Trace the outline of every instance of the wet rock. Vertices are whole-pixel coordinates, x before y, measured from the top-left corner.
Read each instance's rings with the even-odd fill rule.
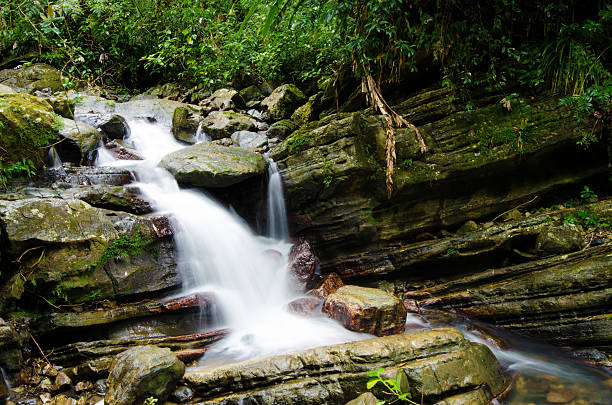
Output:
[[[1,372],[0,373],[0,403],[2,403],[8,399],[10,395],[9,387],[9,383],[5,378],[5,374]]]
[[[401,300],[394,295],[378,289],[347,285],[342,287],[327,297],[323,306],[323,311],[350,330],[382,336],[404,332],[407,312]]]
[[[246,115],[232,111],[212,111],[202,122],[202,129],[214,140],[229,137],[235,132],[240,131],[248,131],[257,130],[257,121],[247,115]]]
[[[273,138],[277,138],[283,140],[293,133],[298,130],[299,126],[294,122],[290,120],[282,120],[272,124],[268,130],[268,137]]]
[[[125,118],[116,114],[101,114],[89,113],[87,114],[81,114],[76,116],[75,119],[79,122],[84,123],[94,128],[102,130],[103,132],[108,138],[121,140],[127,138],[130,134],[130,129]]]
[[[157,97],[162,98],[177,99],[181,93],[183,89],[180,84],[174,83],[165,83],[151,88],[146,91],[143,95],[148,95],[157,98]]]
[[[54,169],[49,169],[41,173],[35,180],[35,185],[39,187],[46,186],[51,186],[55,183],[63,183],[77,185],[96,185],[119,186],[131,183],[134,179],[130,171],[122,168],[104,167],[67,167],[63,167]]]
[[[313,278],[318,269],[319,261],[312,248],[309,242],[303,238],[299,238],[293,245],[290,250],[289,255],[288,273],[292,278],[294,280],[295,286],[298,290],[303,291],[308,288],[309,284]]]
[[[142,156],[139,155],[135,150],[129,149],[124,146],[113,140],[105,143],[106,149],[112,154],[114,158],[121,160],[143,160]]]
[[[346,403],[346,405],[377,405],[379,401],[378,400],[372,393],[368,392],[367,392],[360,395],[356,398]]]
[[[231,138],[234,145],[250,150],[254,150],[260,148],[267,147],[268,143],[268,139],[265,134],[261,133],[254,132],[248,131],[239,131],[232,134]]]
[[[350,343],[316,348],[289,354],[186,373],[184,380],[207,404],[249,403],[256,400],[260,404],[286,405],[298,403],[312,405],[325,403],[332,404],[342,404],[365,392],[368,371],[382,367],[394,374],[389,377],[395,379],[395,374],[402,373],[412,399],[421,402],[421,393],[426,404],[455,395],[457,391],[468,391],[486,384],[491,391],[485,395],[490,399],[504,390],[506,383],[500,365],[486,346],[466,341],[458,331],[450,329],[439,329],[420,333],[390,336]]]
[[[336,273],[332,273],[327,275],[318,287],[310,291],[309,290],[309,294],[324,300],[331,294],[337,291],[339,288],[345,286],[342,280]]]
[[[174,111],[172,119],[172,125],[171,132],[176,139],[193,145],[196,141],[195,137],[199,123],[200,118],[185,107],[177,107]]]
[[[20,67],[16,69],[8,69],[0,70],[0,84],[7,86],[20,91],[32,94],[37,91],[44,91],[48,90],[52,92],[62,91],[63,87],[62,78],[60,71],[50,65],[42,63],[36,63],[29,65]]]
[[[212,144],[221,146],[228,147],[233,145],[233,142],[231,138],[221,138],[223,139],[214,140],[210,143]]]
[[[305,96],[297,87],[291,84],[286,84],[276,88],[271,95],[265,98],[261,103],[262,106],[266,108],[270,119],[274,121],[290,118],[292,113],[305,101]]]
[[[141,401],[150,396],[162,399],[169,395],[185,372],[185,366],[170,350],[152,346],[141,346],[126,351],[119,355],[111,368],[107,382],[108,390],[105,395],[105,403],[120,405],[131,405],[137,401]]]
[[[95,392],[100,395],[104,395],[105,394],[107,390],[106,379],[100,379],[96,381],[93,388],[94,388]]]
[[[179,403],[184,403],[192,400],[194,396],[194,394],[193,390],[186,386],[181,386],[174,390],[171,395],[171,399]]]
[[[178,182],[192,186],[220,188],[239,183],[247,179],[264,173],[266,168],[266,161],[261,155],[241,148],[228,148],[208,143],[202,143],[171,153],[162,159],[160,166],[172,173]]]
[[[239,108],[243,108],[245,105],[245,101],[241,95],[238,91],[231,89],[218,89],[207,99],[201,103],[214,109],[223,109],[225,110]]]
[[[309,98],[309,100],[298,108],[295,111],[291,116],[291,120],[301,126],[306,124],[311,121],[317,120],[318,116],[322,109],[321,106],[321,98],[323,93],[317,93]]]
[[[14,323],[11,322],[7,322],[0,318],[0,366],[6,370],[11,371],[16,371],[20,369],[23,358],[22,357],[22,348],[24,340],[24,336],[21,336]]]
[[[78,405],[78,401],[75,399],[68,397],[64,395],[59,395],[55,397],[51,401],[50,405]]]
[[[290,311],[298,314],[310,317],[319,315],[321,311],[321,306],[323,302],[321,299],[314,297],[304,297],[293,300],[289,303],[288,307]]]
[[[59,136],[65,140],[54,146],[60,158],[64,162],[71,162],[78,165],[84,165],[92,163],[95,159],[95,153],[100,144],[101,138],[100,132],[96,129],[83,123],[79,123],[63,117],[63,123],[60,125]]]
[[[542,255],[555,254],[561,254],[568,253],[579,250],[584,246],[584,242],[582,238],[582,227],[574,224],[566,224],[562,226],[553,226],[547,227],[537,236],[536,243],[536,248]]]
[[[53,385],[52,381],[48,378],[45,378],[39,383],[38,388],[43,391],[48,391],[52,389]]]

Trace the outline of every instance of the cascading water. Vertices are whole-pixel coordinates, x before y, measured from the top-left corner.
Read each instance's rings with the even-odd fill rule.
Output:
[[[256,235],[241,218],[199,191],[180,188],[172,176],[157,165],[163,156],[186,146],[174,139],[168,129],[143,121],[130,121],[131,135],[126,141],[146,160],[138,161],[116,161],[108,151],[100,149],[97,164],[129,167],[135,174],[140,190],[156,211],[169,217],[173,225],[175,242],[178,253],[178,265],[183,278],[183,286],[186,292],[211,292],[221,309],[223,322],[233,333],[208,351],[204,359],[205,365],[216,362],[220,357],[224,360],[238,360],[269,355],[298,349],[361,339],[369,336],[348,331],[333,321],[324,317],[311,319],[293,314],[286,310],[287,303],[296,298],[286,274],[290,245],[287,241],[288,235],[281,180],[275,164],[271,161],[269,201],[271,205],[268,218],[270,237]]]
[[[287,217],[283,191],[282,180],[276,162],[269,158],[269,163],[268,174],[269,178],[267,200],[267,235],[272,238],[282,240],[287,240],[289,236]]]

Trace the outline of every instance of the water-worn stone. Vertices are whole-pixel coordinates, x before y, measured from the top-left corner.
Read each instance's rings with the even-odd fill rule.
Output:
[[[404,332],[407,312],[401,300],[394,295],[379,289],[347,285],[340,288],[326,298],[322,310],[350,330],[382,336]]]
[[[188,387],[184,386],[182,386],[177,388],[172,392],[171,399],[176,402],[181,403],[187,402],[193,399],[194,395],[194,394],[193,390]]]
[[[195,136],[199,122],[199,116],[193,114],[189,109],[182,107],[177,107],[174,111],[172,119],[172,125],[171,132],[176,139],[193,145],[196,141]]]
[[[292,301],[288,304],[288,309],[292,312],[302,315],[307,316],[316,316],[320,314],[321,306],[323,302],[321,299],[314,297],[301,297],[303,298],[298,298]]]
[[[215,109],[223,109],[225,110],[239,108],[243,108],[245,105],[245,101],[242,96],[238,91],[231,89],[218,89],[208,98],[201,103]]]
[[[367,392],[360,395],[356,398],[346,403],[346,405],[377,405],[379,401],[378,400],[372,393],[368,392]]]
[[[303,93],[293,84],[286,84],[278,87],[273,91],[271,95],[262,100],[261,105],[266,108],[271,120],[276,121],[290,118],[295,109],[304,103],[305,97]]]
[[[77,122],[66,118],[62,118],[63,122],[59,130],[59,135],[65,140],[54,146],[59,155],[60,159],[64,162],[72,162],[79,165],[84,165],[92,163],[95,159],[95,150],[99,147],[101,139],[101,135],[98,130],[86,124]]]
[[[268,143],[268,139],[264,133],[253,132],[249,131],[239,131],[234,133],[233,133],[231,137],[233,144],[246,149],[253,150],[262,148],[267,147]]]
[[[536,242],[536,249],[544,255],[553,254],[562,254],[580,250],[585,244],[582,238],[582,227],[574,224],[567,224],[560,226],[550,226],[543,229],[537,237]]]
[[[248,131],[257,130],[257,121],[246,115],[232,111],[212,111],[202,122],[202,129],[214,140],[231,136],[234,132],[241,131]]]
[[[185,372],[185,366],[170,350],[152,346],[141,346],[126,351],[117,356],[110,371],[107,381],[108,389],[105,395],[105,403],[117,405],[132,405],[151,396],[161,399],[167,398]]]
[[[310,283],[318,269],[319,261],[312,248],[309,242],[303,238],[299,238],[292,246],[289,253],[288,273],[294,282],[295,286],[299,291],[303,291],[308,288]]]
[[[320,404],[341,405],[366,391],[367,372],[379,368],[385,368],[393,379],[398,372],[405,375],[406,392],[410,393],[412,399],[421,403],[421,393],[426,404],[455,395],[457,391],[466,392],[477,390],[484,385],[488,386],[487,396],[489,400],[503,391],[506,383],[501,367],[487,346],[467,341],[459,332],[453,329],[439,329],[412,334],[398,335],[306,350],[289,354],[186,373],[184,380],[204,402],[211,405],[256,402],[262,405],[271,404],[280,405],[297,404],[311,405]]]
[[[215,188],[226,187],[239,183],[247,179],[264,173],[267,165],[265,160],[261,155],[242,148],[229,148],[208,143],[201,143],[172,153],[163,158],[159,165],[173,174],[177,181],[183,184],[202,187],[211,187]]]
[[[285,139],[300,127],[292,121],[287,119],[273,123],[267,131],[268,138],[277,138],[281,140]]]
[[[143,160],[142,156],[141,156],[134,150],[126,147],[118,142],[114,140],[105,143],[105,148],[112,154],[114,158],[121,160]]]
[[[331,273],[327,275],[318,287],[310,291],[309,290],[309,294],[324,300],[331,294],[337,291],[340,287],[344,286],[342,279],[335,273]]]
[[[8,86],[1,84],[0,85],[0,94],[13,94],[17,93],[14,89]]]
[[[125,118],[116,114],[104,114],[89,113],[85,114],[80,114],[75,116],[75,120],[86,124],[91,127],[98,129],[101,129],[106,136],[111,139],[117,139],[119,140],[127,138],[130,134],[130,129]]]

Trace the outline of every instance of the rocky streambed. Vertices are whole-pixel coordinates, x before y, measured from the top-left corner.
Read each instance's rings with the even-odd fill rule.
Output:
[[[133,404],[155,397],[171,403],[343,404],[357,397],[366,404],[368,373],[378,369],[417,403],[456,404],[487,404],[494,398],[507,403],[606,403],[612,338],[610,273],[612,206],[609,199],[609,153],[600,144],[585,152],[574,144],[582,126],[548,94],[518,99],[510,112],[498,104],[500,96],[484,92],[476,101],[477,109],[468,112],[449,101],[447,89],[433,88],[409,94],[394,108],[420,128],[430,152],[421,155],[413,133],[405,128],[397,131],[396,189],[387,200],[384,177],[384,130],[381,117],[358,103],[340,101],[340,112],[335,111],[334,89],[324,84],[307,97],[293,85],[280,86],[269,95],[256,88],[220,90],[193,104],[163,98],[163,87],[132,99],[60,92],[58,73],[43,64],[7,72],[0,72],[0,152],[5,165],[29,159],[37,174],[9,180],[0,192],[0,312],[0,364],[12,385],[12,403],[94,404],[105,397],[108,404]],[[293,288],[305,294],[285,303],[287,310],[317,322],[329,318],[360,335],[349,342],[242,361],[222,357],[202,368],[197,361],[232,332],[222,320],[218,295],[181,289],[194,280],[181,270],[181,252],[177,250],[175,219],[152,205],[129,167],[94,167],[95,160],[114,159],[137,162],[147,158],[130,137],[140,122],[169,130],[182,149],[159,151],[162,166],[183,186],[204,190],[256,227],[265,205],[267,155],[277,162],[284,183],[291,233],[298,238],[286,258]],[[568,367],[537,368],[550,360],[529,356],[536,372],[527,372],[503,355],[523,344],[506,342],[494,328],[462,326],[462,315],[559,346]],[[389,399],[378,384],[371,392],[380,398]],[[285,253],[270,251],[266,255],[273,262]],[[519,132],[515,128],[521,120],[530,124]],[[589,362],[572,364],[569,355]],[[599,194],[584,192],[587,184]]]

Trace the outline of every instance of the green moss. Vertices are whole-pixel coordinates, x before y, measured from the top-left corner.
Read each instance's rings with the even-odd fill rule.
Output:
[[[144,235],[140,232],[138,232],[131,238],[128,236],[122,236],[112,242],[103,253],[98,263],[90,265],[90,269],[100,266],[100,267],[104,267],[108,261],[121,258],[128,258],[131,256],[135,256],[144,253],[150,246],[152,242],[152,238]],[[150,251],[150,253],[155,254],[155,252]]]
[[[314,138],[310,132],[306,132],[298,131],[292,136],[287,140],[289,153],[292,154],[299,151],[304,150],[314,145]]]

